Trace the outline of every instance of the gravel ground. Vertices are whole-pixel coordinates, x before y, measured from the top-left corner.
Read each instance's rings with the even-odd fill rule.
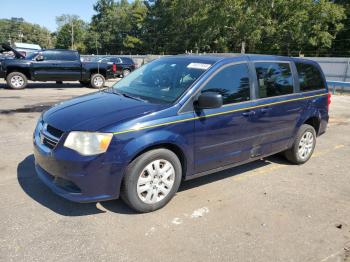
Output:
[[[75,83],[56,84],[52,83],[31,83],[28,89],[16,91],[5,89],[4,83],[0,81],[0,197],[2,201],[0,208],[0,261],[189,261],[350,261],[350,100],[350,96],[332,96],[331,119],[327,133],[319,138],[315,153],[311,160],[303,166],[292,166],[282,158],[275,156],[184,183],[176,196],[165,208],[150,214],[136,214],[120,200],[88,204],[71,203],[55,195],[39,181],[35,174],[32,151],[32,132],[42,109],[66,99],[91,92],[96,90],[81,87]]]

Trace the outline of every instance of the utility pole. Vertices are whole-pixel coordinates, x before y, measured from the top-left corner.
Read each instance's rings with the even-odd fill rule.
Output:
[[[74,20],[75,19],[71,19],[71,49],[74,50],[74,22],[73,24]]]
[[[242,41],[241,50],[241,54],[245,54],[245,41]]]
[[[97,34],[95,34],[95,38],[96,52],[97,57],[98,55],[98,45],[97,38]]]

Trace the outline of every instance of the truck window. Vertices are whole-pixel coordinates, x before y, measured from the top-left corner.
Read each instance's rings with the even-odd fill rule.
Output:
[[[304,92],[323,89],[325,88],[324,82],[321,73],[314,65],[310,64],[297,62],[298,63],[295,63],[297,69],[300,86],[300,91]]]
[[[76,52],[68,52],[62,51],[64,52],[58,52],[58,60],[69,61],[74,61],[79,60],[78,55],[78,53]]]
[[[250,91],[249,76],[249,72],[247,64],[243,63],[243,64],[232,65],[225,68],[218,72],[204,87],[201,92],[216,92],[221,94],[223,98],[223,104],[228,104],[241,102],[250,100]]]
[[[44,58],[45,61],[55,60],[59,60],[58,57],[58,55],[56,51],[44,51],[42,54]]]
[[[273,97],[282,95],[291,94],[293,93],[293,79],[289,63],[277,62],[256,62],[255,67],[257,76],[259,92],[259,98]]]

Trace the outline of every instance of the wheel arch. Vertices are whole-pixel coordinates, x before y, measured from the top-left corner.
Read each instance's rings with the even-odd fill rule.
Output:
[[[92,68],[94,69],[90,69],[90,80],[92,76],[92,75],[97,73],[100,74],[106,78],[106,69],[102,68],[98,69],[99,68]]]
[[[141,150],[136,154],[132,157],[128,164],[129,164],[138,157],[143,154],[149,151],[156,149],[166,149],[174,153],[179,159],[181,164],[182,170],[182,178],[185,178],[187,170],[187,161],[186,156],[182,148],[174,143],[165,142],[163,143],[159,143],[151,145]]]
[[[321,121],[320,117],[316,116],[312,116],[310,117],[305,120],[303,124],[307,124],[311,126],[315,129],[316,133],[317,136],[319,133],[320,125]]]
[[[25,75],[29,81],[31,78],[31,76],[29,68],[17,67],[8,67],[6,71],[6,76],[4,77],[6,77],[11,73],[15,72],[19,72]]]

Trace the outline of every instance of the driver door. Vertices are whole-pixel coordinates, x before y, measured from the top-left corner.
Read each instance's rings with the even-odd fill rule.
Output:
[[[55,51],[43,51],[36,57],[32,63],[32,74],[34,78],[34,80],[39,81],[52,81],[59,80],[57,74],[59,69],[58,66],[59,66],[56,61],[56,56]]]
[[[251,120],[251,115],[256,112],[252,109],[248,109],[251,105],[251,76],[247,62],[241,62],[224,66],[205,84],[200,93],[207,92],[215,92],[221,94],[223,98],[223,107],[212,109],[203,109],[195,113],[201,118],[195,120],[195,172],[200,173],[228,165],[244,161],[250,158],[255,134],[254,124]]]

